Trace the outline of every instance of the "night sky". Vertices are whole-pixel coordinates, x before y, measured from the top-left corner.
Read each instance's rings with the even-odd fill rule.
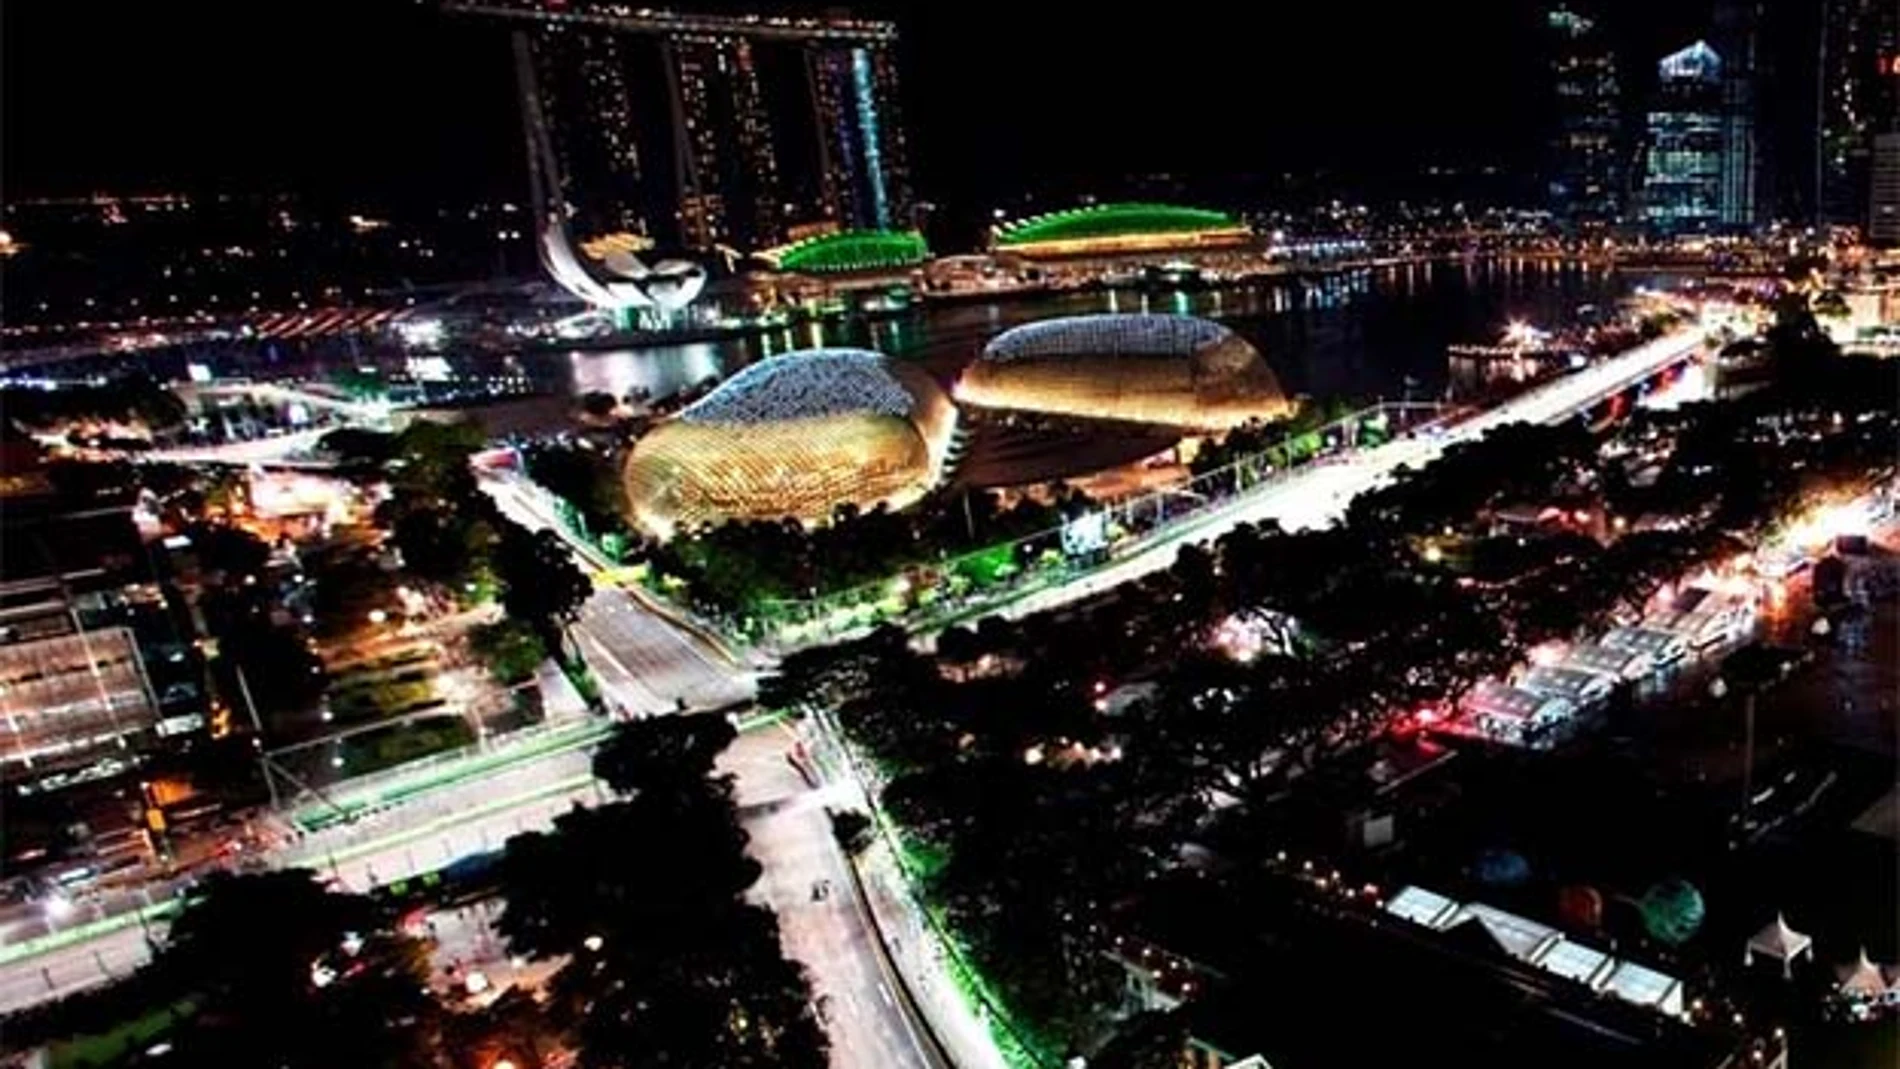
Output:
[[[966,1],[951,3],[858,3],[852,10],[900,19],[905,47],[904,94],[921,192],[939,200],[982,202],[1014,190],[1111,188],[1126,176],[1163,172],[1217,181],[1328,167],[1363,176],[1430,163],[1520,163],[1535,151],[1536,61],[1529,44],[1541,5],[1516,0],[1167,3],[1142,5]],[[111,190],[292,191],[319,197],[447,201],[519,194],[525,180],[506,35],[485,23],[441,15],[416,0],[336,0],[312,4],[168,2],[101,5],[52,0],[14,0],[4,5],[4,176],[8,196]],[[1699,35],[1709,0],[1606,0],[1602,6],[1632,55],[1656,54]]]

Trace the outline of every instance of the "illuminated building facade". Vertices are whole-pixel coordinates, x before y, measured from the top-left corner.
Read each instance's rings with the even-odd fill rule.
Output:
[[[1106,314],[1042,320],[1014,328],[993,338],[977,361],[964,371],[953,391],[958,401],[978,407],[1211,430],[1282,416],[1292,409],[1273,373],[1255,348],[1220,324],[1188,316],[1148,314]]]
[[[1233,247],[1247,244],[1255,235],[1242,221],[1218,211],[1151,203],[1111,203],[1043,214],[999,225],[992,232],[992,249],[1030,257],[1066,257],[1176,251]]]
[[[1562,5],[1548,13],[1546,23],[1552,42],[1550,73],[1555,115],[1546,188],[1549,208],[1560,221],[1572,227],[1612,223],[1622,215],[1624,185],[1621,116],[1616,58],[1595,21]]]
[[[1699,41],[1664,58],[1659,65],[1657,99],[1648,116],[1642,216],[1647,225],[1663,235],[1715,230],[1722,220],[1723,163],[1722,60],[1705,42]]]
[[[1756,224],[1758,206],[1769,203],[1763,181],[1772,177],[1764,166],[1766,141],[1757,134],[1757,97],[1761,58],[1759,37],[1762,20],[1762,0],[1717,0],[1714,10],[1715,49],[1721,60],[1722,165],[1719,198],[1719,223],[1728,230],[1744,230]]]
[[[897,68],[889,41],[871,41],[847,45],[813,44],[806,51],[806,71],[816,125],[820,201],[827,217],[848,228],[882,230],[909,228],[912,222],[907,152],[897,104]]]
[[[646,236],[663,246],[746,252],[773,246],[816,223],[835,229],[903,229],[912,223],[906,144],[898,111],[894,23],[841,17],[715,16],[628,7],[596,0],[443,0],[445,9],[505,21],[513,26],[524,115],[530,131],[531,170],[542,180],[550,211],[582,245],[617,231]]]
[[[1900,3],[1895,0],[1823,0],[1821,6],[1819,114],[1817,123],[1816,168],[1821,222],[1869,227],[1876,136],[1900,128]]]
[[[676,181],[679,195],[677,219],[681,242],[690,248],[707,249],[722,244],[753,248],[775,244],[784,237],[777,158],[752,43],[743,37],[721,34],[677,34],[664,41],[675,144]]]
[[[636,442],[622,472],[631,521],[658,538],[731,520],[826,522],[839,506],[903,508],[919,498],[940,480],[956,426],[956,409],[927,373],[868,350],[818,349],[781,355],[749,366]]]
[[[539,110],[545,114],[572,116],[575,120],[547,124],[548,149],[553,157],[556,185],[548,195],[567,209],[573,229],[588,237],[619,233],[647,235],[652,232],[649,210],[655,191],[643,169],[637,130],[633,79],[623,37],[591,27],[556,23],[524,38],[524,62],[530,66]]]
[[[780,270],[818,274],[876,270],[894,270],[918,265],[929,259],[930,251],[922,235],[916,231],[851,230],[811,237],[760,255]]]

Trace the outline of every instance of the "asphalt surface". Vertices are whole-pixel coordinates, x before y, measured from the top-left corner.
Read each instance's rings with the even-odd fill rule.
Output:
[[[752,897],[777,912],[785,953],[806,965],[820,1016],[831,1039],[831,1065],[838,1069],[940,1066],[903,1005],[900,986],[876,944],[878,936],[855,890],[845,860],[832,835],[825,806],[830,792],[812,789],[786,759],[792,735],[775,727],[744,735],[721,759],[721,768],[735,776],[743,823],[751,838],[747,849],[765,868]]]
[[[786,735],[770,730],[746,736],[728,755],[753,837],[752,848],[766,869],[758,894],[780,912],[788,952],[808,967],[834,1037],[835,1065],[933,1065],[899,999],[868,918],[852,889],[820,800],[783,759]],[[1690,332],[1653,342],[1527,393],[1433,438],[1403,440],[1305,471],[1191,520],[1138,555],[1017,601],[1008,611],[1017,615],[1070,602],[1171,563],[1168,547],[1212,538],[1240,523],[1274,519],[1291,530],[1334,522],[1355,494],[1384,484],[1399,466],[1427,464],[1449,446],[1511,422],[1554,422],[1677,360],[1700,343]],[[512,768],[448,784],[367,819],[313,833],[273,851],[269,864],[313,867],[352,889],[402,879],[470,854],[497,848],[515,832],[542,827],[570,806],[597,798],[582,748],[543,754]],[[617,589],[607,587],[590,600],[575,631],[610,703],[637,715],[722,706],[750,698],[754,681],[748,672]],[[0,922],[0,1013],[129,972],[148,956],[145,927],[136,921],[147,903],[172,898],[179,886],[159,880],[140,888],[91,896],[56,921],[45,909]],[[491,488],[506,513],[537,528],[551,523],[525,495],[506,485]],[[812,885],[828,880],[830,895],[813,901]],[[44,940],[53,927],[82,938]]]
[[[751,699],[754,691],[751,673],[736,667],[634,600],[626,591],[612,588],[599,590],[584,608],[574,631],[584,656],[593,668],[609,701],[638,716],[670,713],[682,709],[722,709]]]
[[[1514,423],[1554,424],[1677,362],[1701,347],[1701,333],[1689,330],[1648,343],[1538,387],[1432,436],[1405,438],[1304,467],[1275,482],[1184,519],[1171,530],[1128,555],[1067,582],[1037,590],[993,611],[1009,617],[1020,617],[1075,602],[1171,565],[1179,545],[1210,542],[1240,524],[1272,521],[1289,531],[1324,527],[1339,521],[1356,495],[1387,485],[1400,467],[1419,468],[1432,462],[1453,445],[1475,441],[1490,431]]]

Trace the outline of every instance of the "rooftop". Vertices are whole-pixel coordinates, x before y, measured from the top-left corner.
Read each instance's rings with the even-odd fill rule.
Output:
[[[770,256],[781,270],[815,273],[831,273],[904,267],[920,263],[930,257],[930,251],[922,235],[916,231],[850,230],[803,240],[774,251]]]
[[[983,357],[992,361],[1054,355],[1135,356],[1188,356],[1234,336],[1228,328],[1209,320],[1179,315],[1130,313],[1059,317],[1017,326],[995,337],[985,346]]]
[[[1153,234],[1243,228],[1244,224],[1234,217],[1219,211],[1155,203],[1117,202],[1042,214],[1004,224],[997,229],[996,245],[1003,248],[1040,242],[1109,238],[1133,234]]]
[[[686,423],[717,424],[752,424],[845,415],[909,416],[915,405],[914,397],[894,373],[887,357],[871,350],[835,348],[805,350],[775,356],[744,368],[678,415]]]

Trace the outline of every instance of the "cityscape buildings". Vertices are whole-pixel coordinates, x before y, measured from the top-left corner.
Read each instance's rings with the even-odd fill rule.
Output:
[[[127,141],[44,71],[7,108],[60,128],[48,201],[3,207],[4,281],[39,276],[36,320],[0,327],[0,1066],[550,1069],[567,1065],[895,1069],[1323,1069],[1393,1063],[1588,1069],[1891,1068],[1900,1042],[1900,717],[1891,642],[1900,618],[1900,250],[1900,165],[1900,132],[1853,87],[1860,230],[1783,225],[1813,144],[1821,44],[1777,35],[1822,4],[1864,38],[1871,8],[1822,0],[1541,0],[1501,19],[1365,0],[1303,6],[1300,41],[1351,43],[1350,94],[1337,48],[1262,48],[1231,5],[1077,24],[1072,11],[897,5],[933,154],[929,236],[910,195],[893,23],[689,0],[717,16],[604,0],[429,0],[300,18],[298,48],[207,47],[195,5],[133,5],[7,54],[46,54],[115,108],[137,106],[121,64],[147,50],[217,91],[148,86],[173,125]],[[480,190],[414,179],[375,131],[451,141]],[[179,164],[216,169],[252,152],[297,188],[224,199]],[[176,186],[133,197],[91,151]],[[353,78],[295,78],[305,52]],[[231,78],[246,61],[284,67],[278,80]]]
[[[1875,147],[1874,139],[1880,134],[1900,128],[1900,76],[1895,73],[1900,57],[1900,4],[1892,0],[1826,0],[1818,6],[1820,18],[1815,159],[1818,216],[1822,222],[1869,227]]]
[[[1555,217],[1572,228],[1606,224],[1619,220],[1623,210],[1625,144],[1621,120],[1620,86],[1616,58],[1606,35],[1593,19],[1562,5],[1548,12],[1547,24],[1552,51],[1549,63],[1554,112],[1545,186],[1547,205]]]
[[[664,245],[706,253],[722,247],[748,253],[826,229],[886,229],[910,226],[909,158],[897,103],[896,30],[892,23],[844,18],[687,15],[601,3],[560,4],[535,0],[448,1],[447,10],[497,19],[511,26],[533,170],[547,177],[547,200],[580,243],[621,231]]]
[[[1697,41],[1660,61],[1655,101],[1647,115],[1642,215],[1645,224],[1663,234],[1711,231],[1724,221],[1724,175],[1732,172],[1725,163],[1722,59],[1705,41]]]

